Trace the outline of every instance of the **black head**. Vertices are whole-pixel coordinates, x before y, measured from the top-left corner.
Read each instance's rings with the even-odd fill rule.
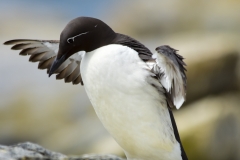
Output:
[[[58,54],[56,59],[52,65],[49,74],[49,76],[68,58],[75,53],[79,51],[84,51],[89,52],[94,50],[105,45],[106,45],[110,44],[113,39],[115,38],[116,34],[108,25],[101,21],[101,20],[89,17],[79,17],[69,22],[62,32],[60,36],[60,41]]]

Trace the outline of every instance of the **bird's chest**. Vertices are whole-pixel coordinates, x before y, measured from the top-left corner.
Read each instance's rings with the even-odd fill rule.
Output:
[[[168,132],[172,132],[171,125],[164,96],[159,94],[147,81],[146,79],[149,75],[146,64],[142,62],[135,51],[119,45],[109,45],[85,54],[81,63],[81,73],[87,94],[99,118],[105,127],[120,145],[125,150],[126,154],[147,156],[145,153],[159,157],[159,151],[164,150],[170,152],[173,148],[173,140],[171,137],[173,133],[169,134]],[[149,158],[153,160],[155,158]]]
[[[133,102],[133,95],[136,96],[135,99],[140,95],[142,91],[140,91],[143,86],[147,84],[144,78],[147,74],[147,71],[142,68],[144,64],[139,58],[136,52],[126,47],[118,45],[109,45],[96,50],[92,52],[86,53],[82,61],[81,66],[81,72],[85,88],[91,102],[95,110],[99,117],[102,121],[113,120],[121,116],[125,115],[129,108],[127,104]]]

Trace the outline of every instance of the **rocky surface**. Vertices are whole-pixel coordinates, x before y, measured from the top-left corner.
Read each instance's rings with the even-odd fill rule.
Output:
[[[20,143],[15,145],[8,146],[0,145],[0,160],[125,160],[123,159],[113,155],[89,155],[75,156],[69,157],[60,153],[55,152],[48,150],[44,148],[39,145],[33,143],[28,142],[24,143]]]

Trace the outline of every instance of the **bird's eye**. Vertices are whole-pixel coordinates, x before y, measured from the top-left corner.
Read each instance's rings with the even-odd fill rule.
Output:
[[[67,41],[69,44],[73,44],[74,43],[74,39],[72,38],[68,38]]]

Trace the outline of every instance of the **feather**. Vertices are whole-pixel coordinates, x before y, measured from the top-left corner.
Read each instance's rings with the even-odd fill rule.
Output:
[[[19,54],[22,55],[27,56],[25,55],[30,55],[29,61],[34,62],[39,62],[38,68],[41,69],[47,69],[47,74],[51,66],[57,55],[59,45],[59,41],[57,40],[41,40],[21,39],[16,39],[14,40],[7,41],[3,44],[8,45],[12,45],[14,46],[10,49],[17,50],[21,50]],[[75,54],[68,58],[55,72],[56,75],[57,73],[56,79],[65,79],[65,82],[72,82],[73,84],[77,84],[81,83],[83,85],[82,79],[80,73],[80,68],[81,58],[82,60],[81,54],[77,53],[75,53]]]
[[[158,47],[157,46],[156,51],[157,51],[153,56],[156,62],[152,70],[155,74],[160,75],[162,76],[158,76],[161,83],[165,89],[167,93],[167,99],[171,98],[171,100],[176,108],[179,109],[185,100],[186,98],[186,84],[187,80],[185,72],[186,70],[184,61],[182,56],[176,53],[178,51],[166,45]]]

